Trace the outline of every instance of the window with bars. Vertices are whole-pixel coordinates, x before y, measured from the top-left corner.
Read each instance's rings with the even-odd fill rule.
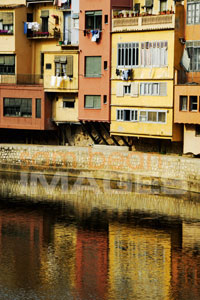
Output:
[[[135,67],[139,65],[139,43],[119,43],[118,46],[117,54],[118,60],[118,67]]]
[[[19,117],[31,117],[32,115],[32,99],[30,98],[4,98],[3,101],[4,112],[4,116]]]
[[[130,121],[134,122],[138,121],[138,112],[137,110],[123,109],[117,109],[117,115],[116,117],[117,121]]]
[[[166,41],[155,41],[151,42],[145,42],[141,43],[141,65],[145,67],[158,67],[167,66],[168,56],[168,42]]]
[[[15,73],[15,56],[13,55],[0,55],[0,75],[14,75]]]
[[[140,112],[139,121],[142,122],[159,123],[165,123],[166,121],[166,112],[164,111],[145,111],[141,110]]]
[[[125,85],[123,86],[124,92],[123,90],[124,94],[125,95],[130,95],[131,93],[131,85]]]
[[[188,3],[187,6],[187,24],[199,24],[200,22],[200,2],[195,1],[197,2],[193,3],[195,2],[191,3]]]
[[[154,82],[143,82],[145,83],[140,83],[140,95],[150,96],[148,95],[157,96],[166,96],[167,94],[167,83],[165,82],[158,83]]]

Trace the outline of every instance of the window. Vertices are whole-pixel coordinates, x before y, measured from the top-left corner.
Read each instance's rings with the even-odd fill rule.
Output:
[[[108,15],[105,15],[104,18],[104,23],[107,24],[108,24]]]
[[[37,98],[39,99],[36,99],[36,118],[41,118],[41,99]]]
[[[106,61],[104,61],[104,70],[107,70],[108,66],[108,62]]]
[[[40,78],[43,79],[44,69],[44,53],[41,53],[40,56],[40,69],[41,71]]]
[[[55,67],[55,75],[59,77],[64,76],[64,77],[67,76],[71,78],[73,77],[73,56],[67,55],[69,56],[56,56],[54,57]]]
[[[99,95],[86,95],[85,98],[85,108],[94,109],[100,109],[101,107],[101,96]]]
[[[147,42],[141,43],[141,65],[145,67],[156,67],[167,66],[168,48],[168,42],[166,41],[157,41],[153,42]]]
[[[103,103],[106,104],[107,104],[107,95],[104,95],[103,98]]]
[[[0,55],[0,75],[6,75],[4,74],[14,75],[15,73],[15,56],[13,55]]]
[[[99,56],[89,56],[85,57],[85,77],[101,77],[101,57]]]
[[[187,6],[187,24],[199,24],[200,22],[200,2],[196,1],[196,3],[188,3]]]
[[[197,47],[189,47],[187,48],[190,59],[190,71],[200,71],[200,47],[196,46]],[[191,44],[194,45],[194,44],[195,43]]]
[[[161,94],[159,92],[159,83],[141,83],[140,86],[140,94],[143,95],[157,95]]]
[[[42,25],[42,32],[48,32],[48,25],[49,11],[47,10],[43,10],[41,11]]]
[[[117,54],[118,60],[118,66],[121,67],[135,67],[139,65],[139,43],[119,43],[118,46]]]
[[[190,111],[197,111],[197,96],[190,96]]]
[[[117,121],[131,121],[133,122],[138,121],[138,111],[136,110],[131,110],[127,109],[121,110],[122,109],[117,109],[117,115],[116,117]]]
[[[167,11],[167,0],[160,0],[160,12]]]
[[[89,11],[85,13],[85,27],[86,25],[85,29],[89,29],[92,30],[97,29],[101,30],[102,28],[102,11]]]
[[[130,95],[131,93],[131,85],[125,85],[123,86],[124,90],[124,95]]]
[[[13,13],[11,12],[0,12],[0,34],[12,34],[13,32]]]
[[[73,100],[63,100],[63,108],[74,108],[75,106],[75,101]]]
[[[3,101],[4,109],[4,116],[23,117],[31,117],[32,115],[32,99],[30,98],[4,98],[4,103]]]
[[[166,112],[162,111],[140,111],[140,115],[139,118],[140,122],[161,123],[165,123],[166,121]]]
[[[180,96],[180,111],[187,111],[187,96]]]
[[[49,70],[52,68],[52,65],[49,63],[46,64],[46,69]]]
[[[200,137],[200,125],[196,125],[195,131],[195,135],[196,137]]]

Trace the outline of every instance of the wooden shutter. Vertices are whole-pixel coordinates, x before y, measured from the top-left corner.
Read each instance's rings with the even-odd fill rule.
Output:
[[[158,93],[162,96],[167,96],[167,83],[166,82],[162,82],[161,84],[160,82],[159,88],[160,92]]]
[[[8,25],[12,25],[13,23],[13,13],[5,12],[2,14],[3,24]]]
[[[5,56],[5,65],[14,65],[15,63],[15,57],[13,56]]]
[[[93,107],[96,109],[100,109],[101,107],[101,96],[99,96],[95,95],[94,97],[93,95]]]
[[[73,76],[73,56],[67,56],[67,65],[66,72],[68,76]]]
[[[124,93],[123,95],[123,86],[124,86],[122,82],[118,82],[116,85],[116,96],[119,97],[123,97]]]
[[[131,97],[138,97],[139,93],[139,87],[138,82],[134,82],[132,83],[131,84]]]

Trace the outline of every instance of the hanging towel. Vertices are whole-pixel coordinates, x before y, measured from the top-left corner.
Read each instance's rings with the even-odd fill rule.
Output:
[[[62,77],[57,77],[57,87],[60,87],[62,81]]]
[[[129,72],[129,70],[126,70],[122,71],[122,80],[128,80]]]
[[[100,37],[100,31],[98,30],[92,30],[91,33],[92,33],[92,37],[91,41],[96,42]]]
[[[51,85],[52,87],[56,85],[56,76],[51,76]]]

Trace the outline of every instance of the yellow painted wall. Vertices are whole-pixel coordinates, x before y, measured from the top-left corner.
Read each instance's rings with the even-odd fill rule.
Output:
[[[173,109],[166,109],[167,114],[166,117],[166,123],[146,123],[144,122],[116,121],[116,111],[118,107],[112,107],[111,112],[111,128],[110,130],[112,135],[125,135],[132,136],[165,138],[171,139],[172,134]],[[139,117],[139,111],[145,109],[142,107],[133,107],[130,109],[138,109],[138,119]],[[126,109],[128,108],[124,106],[120,106],[120,109]],[[155,111],[155,109],[147,109],[150,110]],[[163,108],[160,110],[165,111]]]
[[[165,300],[170,299],[169,291],[170,287],[171,269],[171,242],[169,234],[152,229],[135,228],[131,228],[124,225],[120,224],[120,229],[117,224],[109,224],[109,282],[108,299],[124,299],[124,295],[126,294],[126,300],[139,299],[160,299]]]
[[[133,79],[136,80],[147,79],[151,80],[160,79],[173,79],[174,75],[174,68],[173,70],[174,62],[174,30],[167,30],[169,31],[136,32],[132,32],[114,33],[112,36],[112,80],[119,78],[116,74],[117,62],[117,43],[137,42],[142,43],[140,42],[155,41],[168,41],[168,67],[163,67],[149,68],[139,67],[133,68]],[[140,53],[140,48],[139,51]]]
[[[15,10],[13,9],[0,9],[0,12],[6,12],[13,13],[13,23],[14,21],[13,35],[0,35],[0,54],[4,54],[6,53],[11,54],[15,52],[15,39],[16,35],[15,28]]]
[[[66,120],[70,122],[78,122],[78,99],[77,94],[67,94],[61,93],[59,94],[57,93],[55,98],[53,99],[52,106],[52,119],[56,122],[65,122]],[[68,99],[75,99],[75,107],[73,108],[63,108],[63,100],[67,100]]]
[[[160,9],[160,1],[158,0],[154,0],[153,5],[154,3],[152,13],[155,14],[159,13]],[[134,4],[139,3],[140,3],[140,11],[141,13],[145,12],[145,0],[134,0],[133,4],[134,2]],[[174,1],[172,0],[168,0],[167,3],[167,10],[171,10],[171,7],[173,11],[174,9]]]
[[[52,65],[52,68],[48,70],[44,66],[44,85],[45,91],[49,91],[70,92],[78,92],[78,51],[74,51],[66,50],[68,51],[52,52],[45,52],[44,50],[44,65],[46,66],[47,63]],[[73,77],[71,80],[62,78],[62,82],[61,82],[60,86],[57,86],[57,82],[56,81],[55,85],[51,85],[51,80],[52,76],[55,76],[55,64],[54,59],[55,55],[58,56],[62,56],[62,55],[66,56],[68,55],[73,56]],[[40,54],[40,52],[37,53]]]
[[[119,135],[140,136],[166,138],[171,138],[173,131],[173,92],[174,64],[174,30],[167,30],[169,31],[141,32],[132,32],[116,33],[112,35],[112,60],[111,105],[111,133],[114,134]],[[140,42],[145,42],[147,41],[168,41],[168,65],[165,67],[139,67],[133,68],[133,77],[131,81],[122,81],[120,77],[116,75],[116,68],[121,69],[117,67],[117,43],[135,42],[139,42],[139,48],[141,46]],[[167,112],[165,124],[161,123],[127,122],[123,121],[123,122],[116,121],[116,108],[127,109],[125,108],[155,110],[166,110]],[[167,82],[167,91],[166,96],[144,96],[140,95],[140,82]],[[117,85],[120,81],[124,84],[130,84],[134,82],[138,83],[138,88],[139,94],[137,97],[133,97],[125,95],[122,97],[116,96],[117,89]],[[140,48],[139,49],[139,59],[140,57]]]

